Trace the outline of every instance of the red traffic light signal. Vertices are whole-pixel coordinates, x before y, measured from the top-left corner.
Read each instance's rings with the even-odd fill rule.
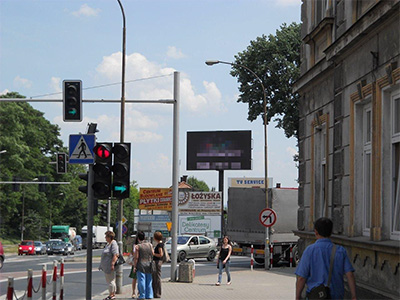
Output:
[[[112,157],[112,143],[97,143],[93,150],[94,150],[95,159],[95,163],[93,167],[94,177],[94,181],[92,187],[94,192],[94,196],[99,199],[108,199],[111,195],[111,183],[112,175],[111,177]]]
[[[57,153],[56,159],[57,173],[58,174],[65,174],[67,171],[67,158],[66,153]]]
[[[93,149],[96,156],[102,159],[108,159],[111,155],[111,147],[108,145],[110,144],[97,144]]]

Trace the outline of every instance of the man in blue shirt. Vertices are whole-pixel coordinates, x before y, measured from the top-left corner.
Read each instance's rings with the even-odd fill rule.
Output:
[[[320,218],[314,222],[314,230],[317,240],[315,243],[307,247],[302,256],[295,273],[297,275],[296,288],[296,300],[301,298],[301,293],[306,283],[307,285],[307,294],[314,288],[322,284],[327,285],[329,276],[330,263],[330,259],[333,243],[329,238],[332,232],[333,224],[329,218]],[[350,262],[345,249],[341,246],[337,246],[334,260],[330,285],[330,291],[331,299],[344,299],[344,285],[343,276],[346,275],[351,293],[352,299],[356,299],[356,290],[354,274],[354,269]]]

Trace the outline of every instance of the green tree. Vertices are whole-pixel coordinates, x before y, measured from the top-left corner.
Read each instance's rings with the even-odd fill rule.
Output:
[[[187,183],[192,186],[195,191],[206,191],[206,192],[210,191],[209,187],[208,186],[204,181],[196,179],[196,178],[192,176],[187,179]]]
[[[46,185],[46,192],[39,192],[36,184],[22,184],[19,192],[13,192],[11,184],[0,184],[0,236],[18,237],[21,233],[22,207],[24,205],[24,221],[25,225],[24,238],[35,239],[48,237],[49,229],[51,224],[64,224],[77,227],[81,224],[85,224],[86,212],[86,196],[78,191],[78,186],[83,184],[77,174],[86,171],[82,165],[68,165],[68,174],[57,174],[54,165],[49,163],[56,161],[56,152],[68,152],[60,139],[60,128],[46,120],[43,113],[34,109],[28,102],[5,102],[0,100],[0,150],[8,150],[0,158],[0,181],[12,181],[14,176],[18,177],[22,181],[32,181],[39,176],[45,176],[47,182],[67,182],[71,184],[61,185]],[[2,98],[25,98],[21,95],[14,92],[0,96]]]
[[[300,47],[301,43],[300,32],[300,24],[293,23],[288,26],[284,24],[277,30],[275,35],[257,37],[255,41],[251,41],[247,49],[239,53],[235,57],[235,61],[230,75],[235,76],[240,84],[239,89],[240,93],[238,102],[247,103],[249,108],[248,113],[248,121],[254,121],[259,116],[263,117],[264,112],[263,93],[260,83],[251,73],[239,65],[242,65],[254,71],[260,78],[264,84],[267,103],[267,118],[268,122],[272,119],[277,122],[277,127],[283,129],[287,137],[298,136],[298,126],[299,118],[298,107],[299,95],[292,92],[292,85],[298,79],[300,72],[299,68],[300,64]]]

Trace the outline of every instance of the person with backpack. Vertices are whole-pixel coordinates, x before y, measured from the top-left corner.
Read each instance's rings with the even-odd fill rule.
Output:
[[[154,240],[156,244],[155,248],[154,249],[154,254],[153,259],[154,267],[152,273],[152,282],[153,294],[154,298],[161,298],[161,268],[164,261],[163,257],[165,257],[165,250],[163,241],[163,237],[161,232],[158,231],[154,233]]]
[[[351,299],[356,300],[356,288],[354,274],[354,270],[348,257],[346,251],[342,246],[334,245],[330,239],[333,227],[333,222],[328,218],[323,217],[316,220],[314,224],[314,231],[317,241],[305,249],[295,273],[297,275],[296,288],[296,299],[301,299],[301,293],[307,283],[307,299],[344,299],[344,282],[343,277],[346,275],[351,295]]]

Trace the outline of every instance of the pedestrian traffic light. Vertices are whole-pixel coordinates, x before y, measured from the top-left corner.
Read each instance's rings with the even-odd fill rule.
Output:
[[[66,153],[57,153],[56,159],[57,173],[58,174],[65,174],[67,171],[67,158]]]
[[[115,143],[113,149],[114,159],[114,163],[112,168],[113,174],[113,197],[118,199],[122,199],[129,198],[130,190],[130,161],[131,143]]]
[[[64,80],[63,83],[63,120],[67,122],[67,121],[72,122],[82,122],[82,80]]]
[[[95,158],[95,162],[93,167],[94,177],[94,182],[92,186],[94,192],[94,196],[99,199],[108,199],[111,195],[111,184],[112,152],[112,143],[97,143],[93,150]]]
[[[100,219],[104,221],[107,221],[108,211],[108,203],[99,203],[98,205],[98,209],[97,211],[100,215]]]
[[[79,185],[78,190],[87,195],[88,191],[88,172],[84,173],[81,173],[78,175],[80,179],[82,179],[86,181],[86,185],[82,186],[80,186]]]
[[[39,183],[38,189],[40,193],[41,192],[46,192],[46,184],[44,183]],[[39,182],[46,182],[47,178],[46,176],[38,176],[38,178]]]

